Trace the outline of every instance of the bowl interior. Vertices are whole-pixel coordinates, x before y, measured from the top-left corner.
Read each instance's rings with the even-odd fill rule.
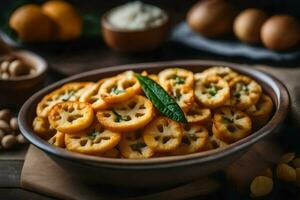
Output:
[[[159,29],[165,26],[169,23],[169,15],[164,11],[165,12],[165,16],[166,18],[163,22],[163,23],[157,26],[139,30],[131,30],[121,29],[112,25],[108,20],[108,18],[111,13],[114,9],[111,10],[105,13],[104,14],[101,18],[101,23],[102,27],[114,32],[121,33],[126,33],[141,33],[145,32]]]
[[[12,52],[12,55],[23,60],[24,62],[30,66],[35,69],[35,73],[24,76],[16,77],[10,77],[9,79],[3,80],[7,82],[12,82],[23,81],[33,79],[38,77],[42,75],[46,72],[47,68],[47,64],[45,60],[43,58],[32,52],[23,50],[19,50],[21,51],[16,51]]]
[[[210,61],[200,61],[194,60],[192,61],[180,61],[153,63],[135,64],[112,67],[105,68],[91,71],[76,75],[58,82],[47,87],[37,93],[27,100],[27,101],[23,106],[19,114],[19,122],[21,131],[28,140],[34,145],[46,152],[53,155],[75,161],[81,160],[79,161],[90,164],[96,163],[104,165],[108,167],[130,167],[131,169],[143,167],[146,168],[165,167],[169,167],[176,163],[176,165],[188,165],[186,164],[209,162],[240,151],[251,146],[253,144],[262,138],[268,135],[282,123],[288,111],[289,101],[288,93],[285,87],[276,79],[268,75],[249,66],[230,63]],[[238,72],[249,76],[256,80],[263,88],[264,92],[268,94],[272,99],[275,106],[274,113],[269,122],[263,127],[249,136],[224,148],[180,156],[153,158],[142,160],[120,159],[106,158],[84,155],[67,151],[63,149],[51,145],[39,137],[33,132],[31,124],[35,116],[35,110],[38,103],[46,94],[68,82],[75,81],[96,81],[102,78],[108,77],[127,70],[133,70],[136,72],[141,72],[146,69],[149,73],[157,73],[163,69],[171,67],[181,67],[196,72],[200,72],[207,68],[218,65],[230,67]]]

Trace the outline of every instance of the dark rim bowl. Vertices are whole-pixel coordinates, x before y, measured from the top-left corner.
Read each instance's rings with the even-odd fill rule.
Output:
[[[134,64],[106,68],[90,71],[69,77],[49,86],[38,92],[27,100],[20,111],[18,120],[21,132],[29,142],[43,151],[51,155],[68,160],[94,166],[100,166],[115,169],[139,170],[148,169],[155,169],[175,167],[212,162],[242,151],[249,147],[266,136],[271,134],[284,120],[287,114],[289,106],[289,96],[287,90],[282,83],[275,78],[263,72],[246,65],[239,65],[231,63],[208,61],[191,60],[193,61],[178,61],[154,63]],[[153,158],[142,160],[121,159],[107,158],[85,155],[67,151],[61,148],[55,147],[39,137],[32,131],[32,121],[35,115],[35,109],[37,104],[44,95],[68,82],[75,81],[90,81],[113,75],[121,72],[125,70],[134,70],[138,72],[145,70],[156,73],[164,68],[173,67],[180,67],[189,69],[195,72],[200,71],[211,66],[217,66],[215,65],[227,66],[241,73],[249,76],[253,78],[262,85],[266,93],[270,95],[274,103],[275,107],[273,116],[265,126],[247,137],[236,142],[224,148],[180,156],[164,157]]]

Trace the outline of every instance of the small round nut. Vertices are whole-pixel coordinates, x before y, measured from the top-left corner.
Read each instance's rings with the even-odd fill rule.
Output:
[[[6,121],[2,120],[0,120],[0,129],[4,131],[6,134],[10,132],[11,130],[9,125]]]
[[[10,63],[9,61],[3,61],[0,66],[0,71],[3,72],[8,72],[8,68]]]
[[[276,174],[277,172],[277,177],[281,180],[285,181],[286,182],[292,182],[296,181],[296,170],[292,167],[284,163],[282,163],[277,166]]]
[[[9,121],[11,117],[11,113],[9,109],[4,109],[0,110],[0,120],[5,120],[3,121],[9,122]]]
[[[11,118],[10,122],[10,126],[12,130],[17,131],[19,130],[18,121],[16,117],[12,117],[14,118]]]
[[[31,70],[30,68],[29,74],[35,74],[36,73],[36,69],[32,68]]]
[[[3,80],[9,79],[9,77],[10,77],[8,73],[5,72],[1,74],[1,79],[5,79]]]
[[[13,135],[10,134],[5,136],[2,138],[1,144],[3,148],[8,149],[12,148],[16,143],[17,141],[16,142],[16,137]]]
[[[295,153],[293,152],[289,152],[291,153],[287,153],[283,155],[282,156],[279,162],[280,163],[290,163],[295,157]]]
[[[295,158],[292,162],[292,166],[296,168],[300,168],[300,158]]]
[[[27,141],[23,135],[22,134],[18,134],[16,137],[18,143],[23,144],[27,143]]]
[[[12,76],[19,76],[24,75],[29,73],[29,70],[27,66],[19,60],[16,60],[12,61],[9,65],[9,74]]]
[[[250,189],[252,196],[257,197],[264,196],[268,194],[272,191],[273,187],[273,180],[271,178],[264,176],[257,176],[252,182],[250,186]]]

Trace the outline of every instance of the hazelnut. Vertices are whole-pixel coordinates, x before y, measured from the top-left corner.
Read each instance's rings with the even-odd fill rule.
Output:
[[[292,161],[295,157],[295,153],[291,152],[289,153],[287,153],[282,156],[279,162],[280,163],[288,163]]]
[[[3,74],[3,72],[8,72],[9,62],[10,61],[3,61],[0,66],[0,70]]]
[[[35,74],[36,73],[36,69],[32,69],[34,68],[30,69],[29,75],[30,74]]]
[[[22,134],[18,134],[16,137],[16,138],[18,142],[18,143],[23,144],[27,143],[27,141],[23,135]]]
[[[264,196],[268,194],[272,191],[273,187],[273,180],[271,178],[264,176],[257,176],[252,182],[250,186],[250,189],[252,196],[257,197]]]
[[[10,127],[6,121],[2,120],[0,120],[0,129],[4,131],[5,133],[9,133],[11,129],[10,128]]]
[[[18,121],[16,117],[12,117],[14,118],[11,118],[10,122],[10,126],[12,130],[17,131],[19,130]]]
[[[11,113],[9,109],[3,109],[1,110],[0,111],[0,120],[3,120],[7,122],[9,121],[11,117]]]
[[[296,181],[296,170],[292,167],[284,163],[282,163],[277,166],[276,174],[277,172],[277,177],[281,180],[288,182],[291,182]]]
[[[5,72],[1,74],[1,79],[5,79],[3,80],[9,79],[9,74]]]
[[[29,70],[27,66],[19,60],[15,60],[11,62],[9,66],[9,72],[11,76],[19,76],[24,75],[29,73]]]
[[[13,135],[10,134],[5,136],[2,138],[1,144],[3,148],[8,149],[12,148],[16,143],[16,137]]]

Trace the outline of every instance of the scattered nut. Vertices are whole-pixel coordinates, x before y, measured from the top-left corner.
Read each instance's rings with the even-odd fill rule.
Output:
[[[12,130],[17,131],[19,130],[18,121],[16,117],[12,118],[11,118],[10,122],[10,126]]]
[[[0,120],[3,120],[7,122],[10,120],[11,116],[11,112],[7,109],[3,109],[1,110],[0,111]]]
[[[16,137],[10,134],[9,135],[5,135],[2,139],[1,144],[3,148],[8,149],[12,148],[16,143],[17,141],[16,142]]]
[[[10,127],[6,121],[2,120],[0,120],[0,129],[4,131],[5,133],[9,133],[11,129],[10,128]]]
[[[264,176],[257,176],[252,182],[250,186],[250,189],[252,196],[257,197],[264,196],[268,194],[272,191],[273,187],[273,180],[271,178]]]
[[[16,77],[30,74],[31,73],[35,73],[35,70],[32,70],[30,66],[29,66],[20,59],[17,58],[11,55],[7,55],[5,58],[0,60],[0,78],[3,79],[8,79],[11,77]]]
[[[279,162],[280,163],[288,163],[292,161],[295,157],[295,153],[291,152],[289,153],[287,153],[282,156]]]
[[[296,168],[300,168],[300,158],[295,158],[292,162],[292,166]]]
[[[5,72],[6,73],[2,73],[1,76],[1,78],[6,80],[7,79],[9,78],[9,74]]]
[[[9,74],[12,76],[19,76],[24,75],[29,73],[29,68],[19,60],[16,60],[12,61],[9,65]]]
[[[0,70],[3,74],[3,72],[8,72],[9,62],[10,61],[3,61],[0,66]]]
[[[277,177],[282,180],[288,182],[292,182],[296,181],[296,170],[292,167],[284,163],[282,163],[278,165],[277,168],[276,173],[277,171]]]
[[[9,149],[13,147],[17,146],[17,144],[23,144],[27,143],[27,140],[21,135],[19,130],[18,121],[16,117],[11,117],[12,115],[10,110],[8,109],[3,109],[1,110],[0,111],[0,150],[5,149]]]
[[[18,143],[23,144],[27,143],[27,141],[23,135],[22,134],[18,134],[16,138],[18,142]]]

